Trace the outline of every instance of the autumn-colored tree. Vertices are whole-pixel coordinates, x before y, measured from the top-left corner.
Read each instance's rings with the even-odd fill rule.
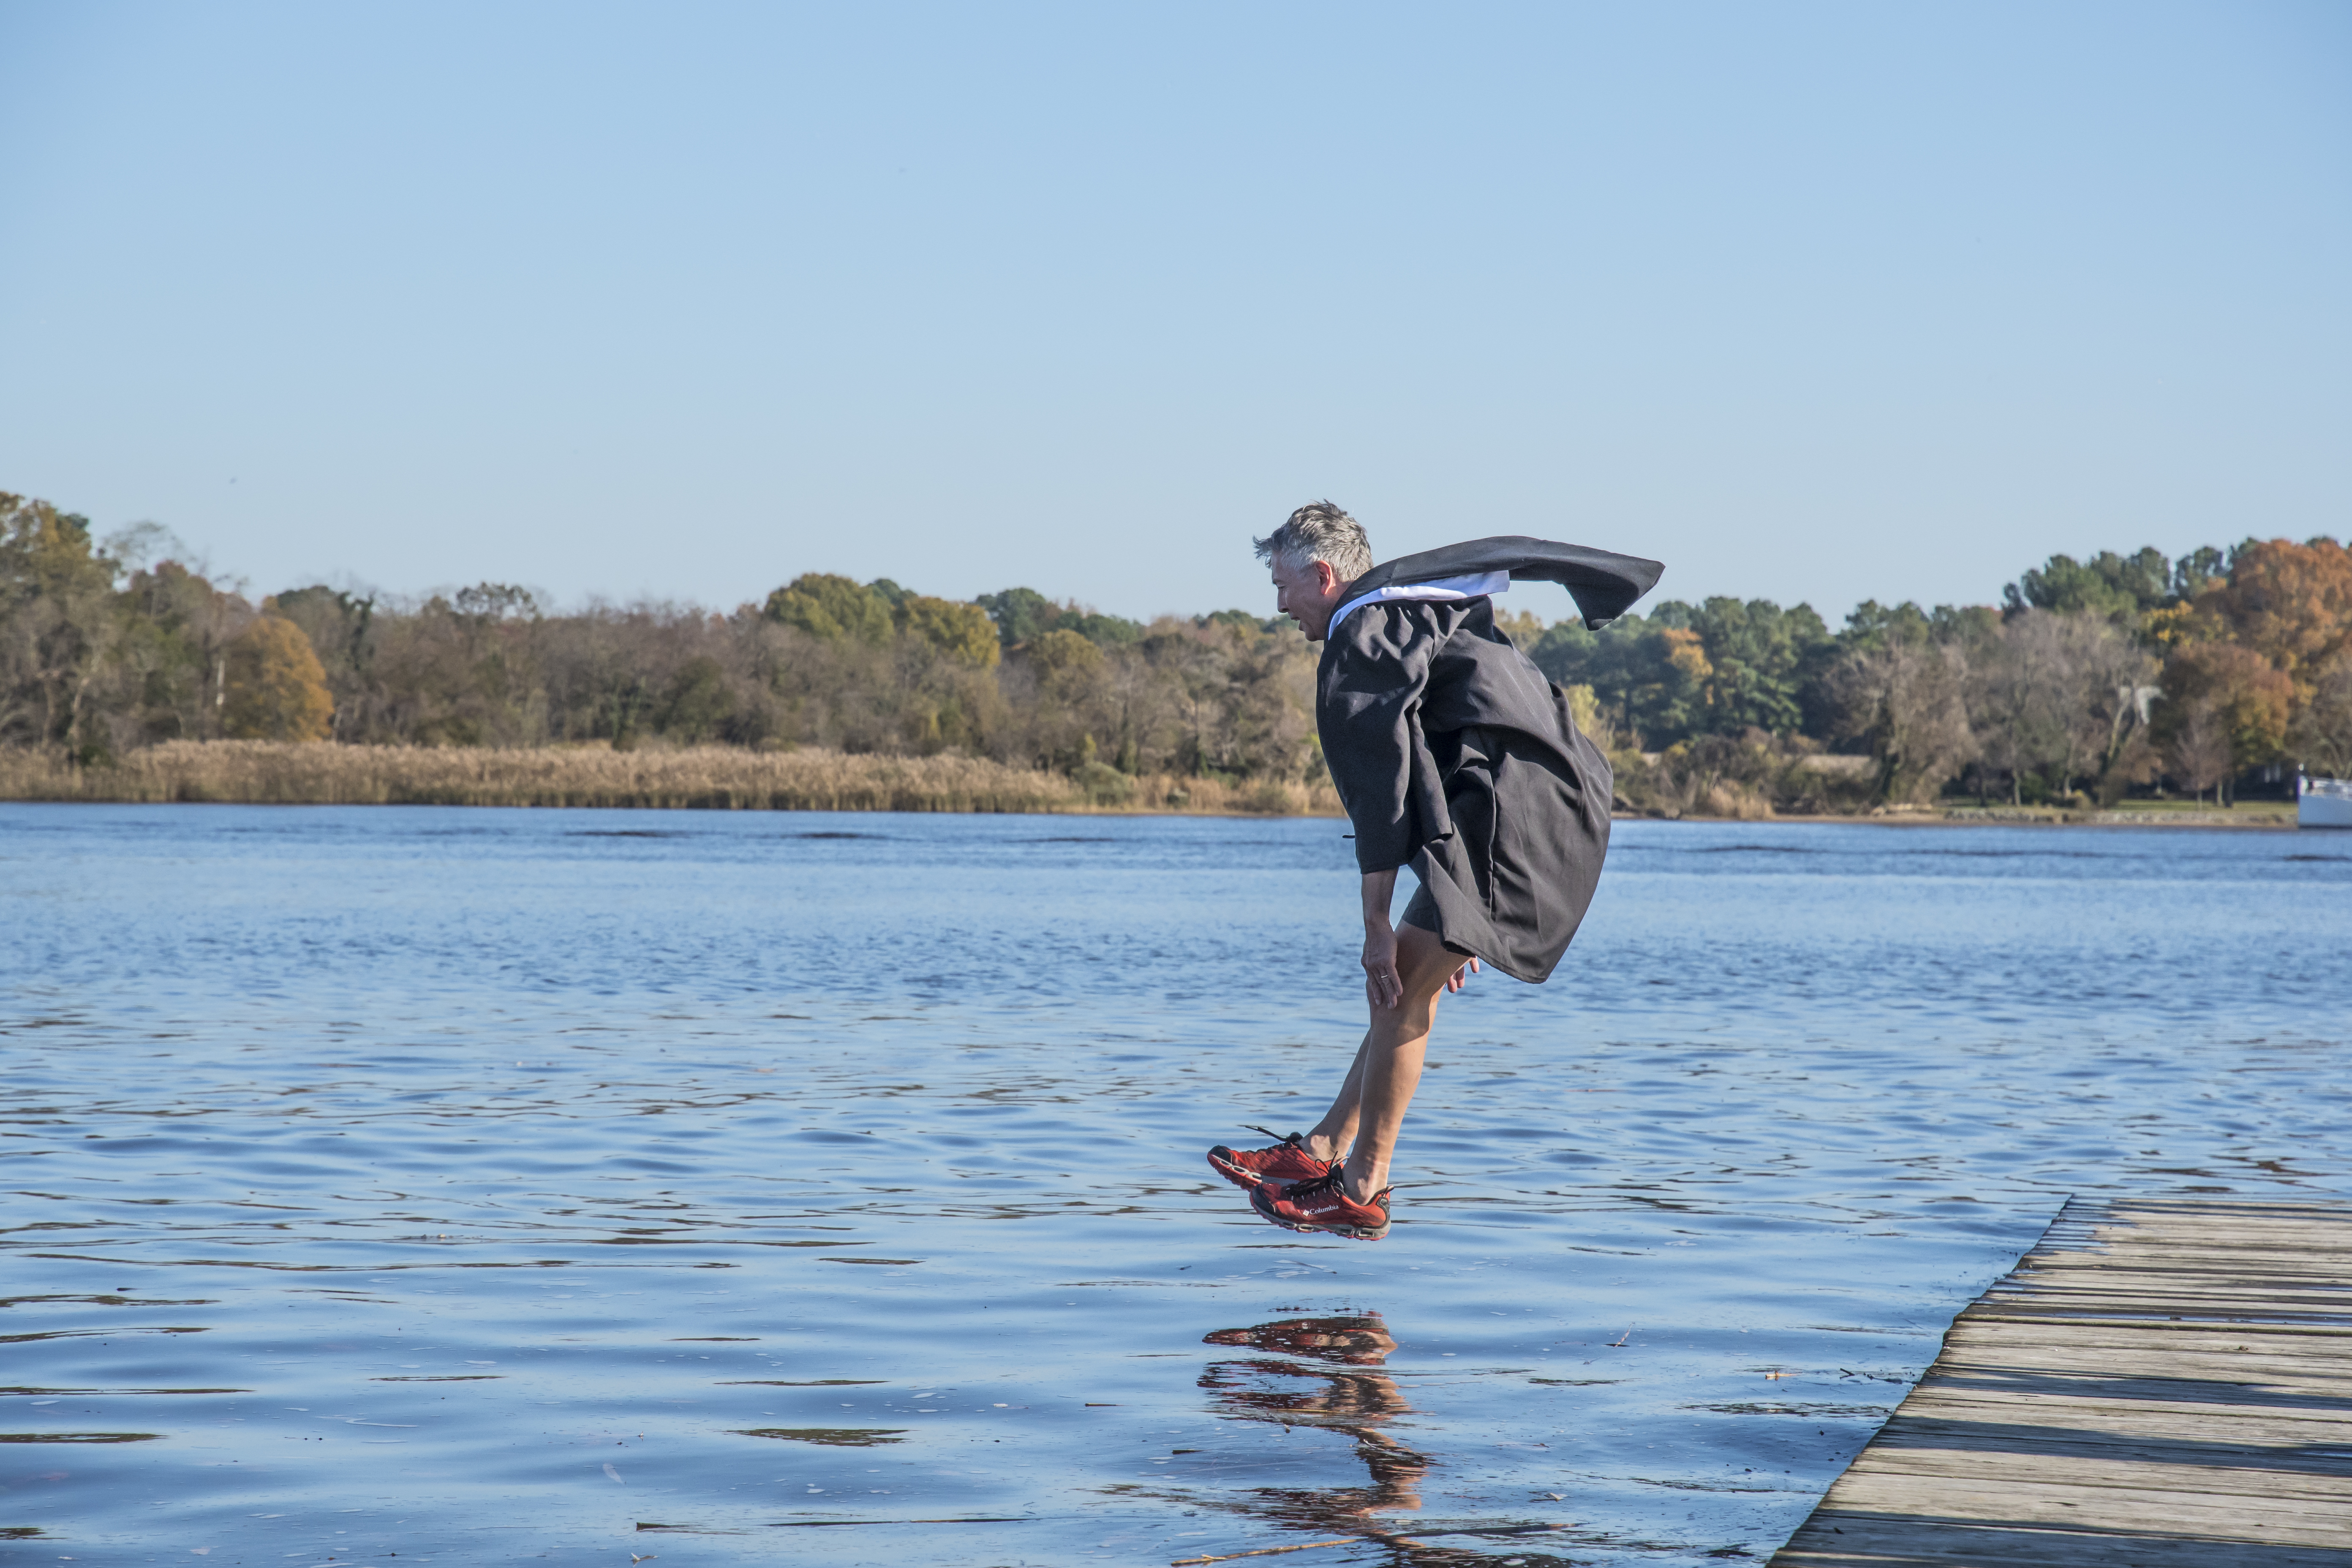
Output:
[[[307,637],[289,620],[265,613],[227,645],[221,721],[223,732],[230,738],[290,741],[324,741],[331,731],[333,706],[322,667]]]
[[[2233,554],[2228,577],[2200,595],[2194,603],[2199,615],[2223,628],[2228,638],[2255,653],[2305,688],[2318,667],[2331,655],[2352,645],[2352,549],[2323,537],[2300,545],[2283,539],[2244,544]]]
[[[2169,649],[2190,642],[2214,640],[2223,635],[2221,626],[2211,617],[2200,617],[2192,603],[2181,602],[2162,605],[2146,612],[2138,620],[2141,638],[2160,649]]]
[[[347,741],[383,738],[372,732],[382,715],[385,695],[371,676],[371,663],[378,642],[377,599],[373,595],[315,584],[283,592],[275,596],[275,612],[304,630],[325,669],[335,709],[335,738]]]
[[[2164,671],[2165,719],[2159,728],[2169,751],[2179,749],[2180,727],[2201,708],[2210,707],[2227,738],[2234,772],[2276,760],[2284,747],[2296,693],[2290,677],[2252,648],[2232,642],[2206,642],[2178,647]]]

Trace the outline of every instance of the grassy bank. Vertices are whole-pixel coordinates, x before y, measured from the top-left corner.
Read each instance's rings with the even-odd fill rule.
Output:
[[[1257,782],[1229,786],[1214,779],[1125,776],[1097,766],[1078,779],[962,756],[886,757],[815,749],[760,752],[725,746],[618,752],[604,747],[424,748],[261,742],[178,742],[132,752],[112,763],[82,768],[54,751],[0,750],[0,800],[133,803],[197,802],[295,805],[444,805],[516,806],[1022,813],[1107,811],[1337,815],[1337,797],[1328,788]]]
[[[2053,807],[1958,806],[1940,809],[1935,821],[2006,825],[2274,828],[2294,829],[2297,825],[2296,806],[2291,802],[2242,802],[2226,808],[2168,800],[2165,802],[2128,802],[2106,809],[2065,809]]]
[[[107,765],[77,766],[62,752],[0,748],[0,800],[148,804],[384,805],[987,813],[1168,813],[1213,815],[1341,815],[1332,787],[1158,775],[1127,776],[1096,763],[1076,777],[962,756],[893,757],[814,748],[765,752],[724,746],[616,752],[607,747],[426,748],[264,742],[172,742],[138,751]],[[2130,803],[2113,810],[1915,805],[1779,811],[1758,792],[1717,786],[1662,810],[1642,791],[1619,803],[1620,815],[1713,819],[2293,827],[2292,803],[2248,803],[2225,811],[2182,803]]]

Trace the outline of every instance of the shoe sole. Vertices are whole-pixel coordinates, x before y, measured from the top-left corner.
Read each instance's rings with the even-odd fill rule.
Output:
[[[1236,1185],[1254,1190],[1261,1178],[1241,1167],[1225,1163],[1220,1157],[1233,1152],[1228,1147],[1220,1145],[1213,1148],[1208,1152],[1207,1161],[1213,1169]]]
[[[1375,1241],[1385,1238],[1390,1229],[1390,1223],[1384,1223],[1376,1227],[1338,1224],[1321,1224],[1294,1220],[1271,1214],[1262,1202],[1262,1191],[1252,1191],[1252,1207],[1269,1224],[1302,1234],[1328,1234],[1356,1240]]]

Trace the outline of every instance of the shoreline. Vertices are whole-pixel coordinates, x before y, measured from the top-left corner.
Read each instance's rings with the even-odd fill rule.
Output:
[[[2299,827],[2294,804],[2262,802],[2237,807],[2197,809],[2144,808],[2077,809],[2018,807],[1937,807],[1863,813],[1847,816],[1780,816],[1756,820],[1788,823],[1857,823],[1892,827],[1962,826],[2120,828],[2218,828],[2265,831],[2295,830]],[[1713,822],[1732,818],[1692,818]]]
[[[808,749],[759,752],[722,747],[615,752],[607,747],[406,748],[267,742],[168,742],[132,752],[115,763],[79,766],[58,753],[0,750],[0,801],[27,804],[326,805],[446,805],[564,809],[893,812],[1018,815],[1342,818],[1332,785],[1166,775],[1132,776],[1090,763],[1073,776],[963,756],[900,757]],[[2296,830],[2294,804],[2263,801],[2225,809],[2167,803],[2100,809],[1953,805],[1884,806],[1846,814],[1662,815],[1617,810],[1611,820],[1725,823]]]
[[[808,748],[760,752],[724,746],[616,752],[606,746],[517,748],[417,748],[229,741],[163,742],[101,765],[78,766],[58,752],[0,752],[0,800],[29,803],[374,805],[410,805],[562,808],[924,812],[1033,815],[1339,816],[1338,798],[1330,785],[1123,773],[1092,762],[1068,775],[952,754],[903,757]]]

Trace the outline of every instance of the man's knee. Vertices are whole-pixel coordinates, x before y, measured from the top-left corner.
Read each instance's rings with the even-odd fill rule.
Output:
[[[1399,928],[1397,967],[1406,1006],[1435,997],[1449,977],[1467,961],[1467,956],[1450,950],[1434,932],[1411,925]]]

